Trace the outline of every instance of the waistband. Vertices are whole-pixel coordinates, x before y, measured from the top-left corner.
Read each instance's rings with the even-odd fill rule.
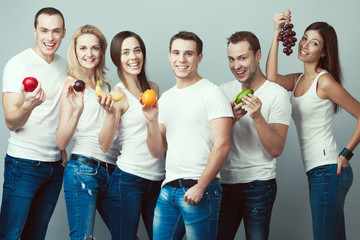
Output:
[[[82,162],[85,162],[96,166],[100,165],[113,171],[116,167],[116,165],[100,161],[92,159],[92,158],[87,157],[75,154],[71,154],[70,159],[70,160],[74,160]]]
[[[172,187],[179,188],[185,187],[186,188],[190,188],[197,184],[198,182],[197,180],[191,179],[178,179],[171,181],[164,185],[168,185]]]

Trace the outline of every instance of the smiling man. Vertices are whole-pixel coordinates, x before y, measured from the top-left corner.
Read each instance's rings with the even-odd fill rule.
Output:
[[[260,42],[252,32],[242,31],[233,34],[228,40],[228,45],[227,49],[229,66],[236,79],[221,86],[232,105],[234,116],[231,148],[228,158],[221,172],[221,178],[223,190],[223,197],[220,209],[218,239],[223,240],[234,239],[240,223],[244,220],[246,239],[252,239],[263,240],[268,239],[271,213],[277,190],[275,166],[277,157],[282,153],[286,140],[288,128],[290,122],[291,108],[287,91],[278,85],[266,80],[260,68],[259,64],[261,57]],[[254,93],[243,97],[240,104],[235,104],[237,93],[247,89],[253,89]]]
[[[218,87],[206,79],[202,78],[198,72],[198,65],[203,58],[202,49],[202,42],[196,34],[189,32],[180,32],[172,37],[168,54],[171,65],[175,75],[176,85],[162,94],[158,104],[154,106],[143,106],[144,113],[148,120],[148,136],[147,140],[150,153],[155,157],[160,157],[166,153],[166,175],[154,213],[154,232],[153,239],[182,239],[181,234],[185,224],[186,239],[216,239],[218,215],[222,192],[219,177],[219,172],[223,165],[230,149],[230,134],[233,114],[230,105],[226,97]]]
[[[60,96],[66,75],[67,67],[65,60],[55,54],[58,49],[65,34],[65,25],[63,15],[55,8],[43,8],[36,14],[33,31],[36,39],[35,46],[24,51],[9,60],[5,67],[3,77],[3,91],[2,98],[6,124],[11,131],[7,153],[5,157],[5,177],[3,187],[3,195],[0,217],[0,239],[45,239],[47,227],[57,202],[62,185],[63,168],[61,160],[66,160],[66,154],[56,147],[56,134],[60,111]],[[39,83],[35,90],[31,92],[25,92],[22,82],[25,77],[35,77]]]

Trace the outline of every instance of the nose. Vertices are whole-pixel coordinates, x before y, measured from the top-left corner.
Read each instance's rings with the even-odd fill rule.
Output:
[[[236,69],[240,69],[241,67],[242,66],[240,61],[235,61],[234,69],[235,68]]]
[[[185,55],[183,54],[179,54],[179,62],[185,62]]]
[[[130,51],[130,59],[136,59],[137,57],[134,51]]]
[[[54,39],[54,36],[52,31],[49,31],[47,37],[49,41],[50,39],[50,41]]]

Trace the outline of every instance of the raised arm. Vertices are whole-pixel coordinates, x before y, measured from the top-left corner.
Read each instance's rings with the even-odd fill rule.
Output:
[[[158,102],[156,102],[153,106],[149,106],[143,105],[143,111],[144,115],[147,119],[147,144],[149,151],[153,157],[158,158],[159,158],[164,155],[167,149],[166,130],[165,126],[163,124],[159,124],[158,121]]]
[[[41,87],[40,81],[36,89],[32,92],[25,92],[23,84],[21,87],[21,93],[5,92],[2,95],[2,101],[4,110],[5,120],[7,126],[11,131],[15,131],[24,126],[28,120],[33,110],[38,106],[44,102],[46,97],[45,93]]]
[[[115,102],[111,100],[111,94],[115,95],[124,94],[119,87],[115,87],[110,95],[106,95],[102,98],[99,97],[99,102],[101,106],[105,109],[106,113],[103,125],[98,137],[100,147],[103,152],[106,152],[110,150],[113,144],[114,139],[121,117],[128,107],[128,101],[126,95],[120,102]]]
[[[354,151],[360,141],[360,103],[352,96],[337,82],[333,78],[330,74],[324,74],[319,78],[318,87],[318,96],[322,98],[327,98],[340,106],[357,119],[357,124],[354,133],[349,141],[345,147],[351,151]],[[338,160],[338,176],[341,172],[341,167],[349,165],[348,161],[344,156],[340,156]]]
[[[80,118],[84,108],[84,95],[85,89],[80,93],[75,93],[73,88],[75,80],[68,78],[65,82],[63,90],[61,96],[61,111],[59,125],[56,138],[57,145],[62,151],[68,146],[72,139],[78,124]]]
[[[233,121],[231,117],[223,117],[210,120],[210,128],[212,136],[214,140],[214,145],[210,153],[207,164],[203,172],[198,181],[198,183],[191,188],[185,193],[184,200],[190,204],[197,204],[201,199],[206,188],[214,179],[220,171],[224,164],[226,160],[231,147],[230,137],[232,126],[232,121]]]
[[[292,91],[294,87],[299,74],[295,74],[283,75],[278,74],[278,48],[279,42],[278,37],[282,27],[284,24],[290,21],[290,16],[289,12],[281,12],[274,15],[273,19],[274,23],[274,31],[273,40],[269,52],[266,65],[266,78],[271,81],[275,82],[284,87],[287,91]]]

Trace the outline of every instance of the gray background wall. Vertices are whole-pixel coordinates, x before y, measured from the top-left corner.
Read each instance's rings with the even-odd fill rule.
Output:
[[[1,36],[0,41],[0,63],[1,75],[6,62],[13,56],[26,48],[33,46],[35,41],[32,31],[34,14],[42,7],[53,6],[62,11],[66,20],[67,34],[58,53],[65,58],[67,46],[72,35],[77,28],[85,24],[93,24],[100,28],[110,43],[116,33],[123,30],[131,30],[139,34],[144,40],[148,50],[147,72],[151,80],[159,83],[161,93],[174,85],[175,81],[167,57],[169,38],[180,30],[193,31],[201,37],[204,43],[204,57],[199,70],[202,76],[220,84],[234,79],[228,68],[226,50],[226,38],[236,31],[249,30],[255,33],[260,40],[263,52],[261,67],[265,72],[265,63],[273,32],[273,13],[290,9],[298,40],[308,24],[319,20],[329,22],[337,30],[344,81],[344,86],[356,99],[360,100],[360,79],[357,73],[359,64],[359,47],[360,31],[358,25],[360,21],[360,3],[356,0],[337,1],[333,0],[305,0],[301,1],[277,0],[270,1],[264,0],[245,1],[235,0],[212,1],[208,0],[154,0],[150,1],[142,0],[124,1],[118,0],[96,1],[89,0],[61,1],[38,0],[28,1],[9,1],[1,0],[0,11]],[[278,159],[277,169],[278,193],[273,212],[270,240],[283,240],[288,239],[297,240],[312,239],[311,222],[306,177],[301,161],[296,131],[292,121],[284,153]],[[359,239],[357,232],[360,219],[360,209],[357,204],[360,200],[358,170],[360,166],[360,152],[358,147],[352,162],[355,178],[346,203],[346,216],[348,239],[352,240]],[[54,214],[50,223],[46,239],[51,240],[68,239],[68,229],[64,198],[62,192]],[[334,124],[336,139],[340,149],[346,144],[353,133],[356,123],[354,118],[343,110],[336,115]],[[297,53],[287,57],[280,53],[280,73],[299,72],[303,71],[303,65],[297,59]],[[0,111],[0,155],[5,156],[9,133],[4,120],[3,111]],[[110,239],[109,233],[98,215],[94,232],[97,240]],[[108,76],[114,85],[118,80],[115,69],[110,59],[108,48],[107,53]],[[140,239],[148,239],[141,223],[138,235]],[[3,184],[3,162],[0,166],[0,198]],[[241,226],[235,239],[243,239],[244,232]]]

